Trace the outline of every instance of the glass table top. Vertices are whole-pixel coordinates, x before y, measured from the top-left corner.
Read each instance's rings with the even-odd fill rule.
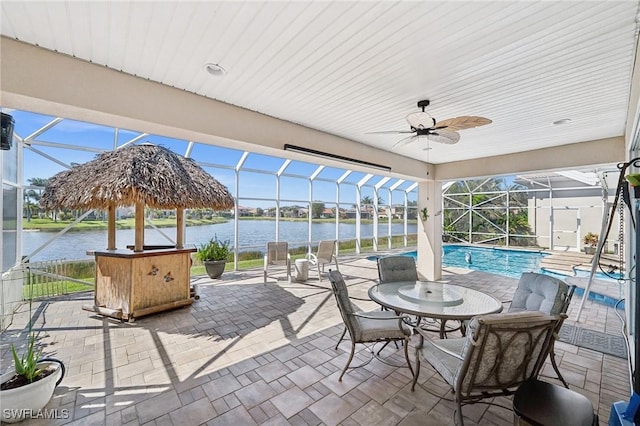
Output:
[[[378,284],[370,288],[368,294],[371,299],[383,306],[399,312],[425,317],[444,319],[456,319],[463,320],[478,315],[500,312],[503,307],[502,303],[494,297],[483,292],[469,288],[440,282],[418,281],[401,281]]]

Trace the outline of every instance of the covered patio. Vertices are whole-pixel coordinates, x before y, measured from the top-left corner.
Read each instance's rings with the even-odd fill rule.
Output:
[[[422,386],[411,392],[411,375],[407,368],[392,367],[374,359],[364,367],[349,370],[341,383],[337,380],[348,354],[348,341],[334,349],[343,325],[327,280],[289,283],[283,279],[263,285],[261,270],[225,274],[222,281],[199,277],[194,278],[200,297],[192,306],[126,323],[85,313],[80,307],[92,297],[91,293],[33,303],[34,329],[46,350],[69,365],[67,375],[48,406],[62,416],[54,424],[86,425],[105,424],[177,425],[181,424],[234,425],[242,424],[343,425],[444,425],[453,424],[454,406],[447,385],[428,364],[423,365],[419,382]],[[558,341],[556,351],[560,369],[572,389],[590,398],[602,422],[607,420],[612,403],[629,397],[629,376],[625,358]],[[445,281],[487,291],[502,301],[509,301],[518,280],[475,271],[448,267],[442,275]],[[619,336],[619,322],[612,307],[591,301],[586,303],[580,325],[573,321],[580,297],[572,300],[566,324]],[[352,297],[367,299],[367,290],[377,281],[376,261],[354,257],[341,259],[340,266]],[[466,424],[512,425],[513,420],[509,398],[501,397],[493,402],[504,406],[476,404],[463,407]],[[10,362],[9,343],[25,337],[30,307],[25,303],[2,338],[2,364]],[[544,380],[558,384],[548,360],[543,371]],[[390,347],[381,354],[402,361],[402,350]],[[367,349],[360,345],[355,365],[370,359]],[[376,303],[354,300],[363,309],[377,309]],[[23,424],[47,424],[52,420],[31,419]]]
[[[375,169],[390,178],[416,183],[405,191],[417,190],[417,269],[426,280],[446,280],[489,292],[502,301],[509,301],[517,279],[460,269],[442,268],[443,184],[460,179],[607,168],[638,156],[640,140],[639,3],[635,1],[603,2],[145,2],[65,2],[3,2],[0,33],[2,113],[20,110],[140,133],[124,144],[116,135],[111,149],[117,150],[150,134],[183,140],[187,158],[199,144],[245,152],[236,162],[238,174],[248,152],[295,161],[315,161],[318,167],[345,167],[366,175],[355,184],[363,187]],[[374,361],[336,380],[348,354],[345,346],[333,349],[343,327],[328,282],[262,284],[262,270],[237,270],[217,282],[196,277],[200,299],[188,307],[126,323],[80,311],[92,294],[61,297],[20,305],[0,343],[3,370],[10,362],[9,344],[25,340],[31,316],[39,344],[66,363],[69,371],[48,407],[56,410],[57,419],[30,419],[25,424],[292,424],[296,425],[453,424],[454,406],[444,381],[426,365],[420,375],[420,388],[411,393],[409,371]],[[595,332],[591,340],[596,343],[609,335],[629,335],[633,353],[618,357],[580,344],[558,343],[555,352],[566,381],[591,401],[604,424],[615,401],[627,401],[632,393],[630,370],[640,322],[632,309],[620,314],[630,326],[622,332],[617,313],[609,306],[587,301],[579,323],[573,322],[580,298],[575,296],[565,325]],[[0,153],[3,180],[2,281],[3,299],[11,284],[21,298],[23,152],[53,148],[50,140],[32,141],[37,135],[29,134]],[[352,296],[364,298],[377,277],[375,262],[356,256],[339,261]],[[496,405],[474,404],[463,409],[469,424],[513,424],[510,400],[501,398]],[[620,252],[631,272],[637,244],[629,213],[620,208]],[[638,285],[631,276],[621,292],[630,306]],[[280,201],[280,178],[273,178],[273,198]],[[550,365],[544,365],[545,380],[555,382]],[[376,309],[374,302],[358,300],[360,308]],[[241,194],[236,194],[236,216],[240,213]],[[387,348],[385,354],[400,359],[402,355]],[[210,150],[204,161],[215,167]],[[369,356],[364,350],[357,357],[365,363]],[[412,120],[422,104],[421,121]],[[398,146],[407,133],[413,139]],[[287,166],[272,171],[279,177]],[[316,200],[310,190],[308,206]]]

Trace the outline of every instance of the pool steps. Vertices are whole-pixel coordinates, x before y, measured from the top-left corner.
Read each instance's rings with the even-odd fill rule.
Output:
[[[579,252],[566,252],[544,251],[550,255],[548,255],[541,259],[540,264],[540,268],[551,272],[566,275],[574,275],[575,269],[590,270],[594,256]],[[618,267],[618,260],[612,255],[602,255],[600,261],[601,264],[607,266]]]

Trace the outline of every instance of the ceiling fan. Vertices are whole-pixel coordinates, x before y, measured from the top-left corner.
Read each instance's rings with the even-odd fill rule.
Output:
[[[401,147],[418,140],[425,139],[429,142],[435,142],[447,144],[454,144],[458,142],[460,138],[458,131],[490,124],[491,120],[483,117],[473,116],[461,116],[437,122],[431,115],[425,112],[425,108],[430,104],[430,100],[421,100],[416,104],[423,111],[411,113],[405,117],[410,126],[410,130],[388,131],[371,132],[368,134],[413,134],[400,140],[393,145],[392,150]],[[430,149],[428,145],[423,150]]]

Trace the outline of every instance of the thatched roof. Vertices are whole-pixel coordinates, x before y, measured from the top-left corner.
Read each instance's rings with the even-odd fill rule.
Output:
[[[233,207],[234,201],[227,188],[202,169],[192,160],[179,155],[163,147],[147,144],[140,144],[126,147],[98,155],[94,160],[59,173],[51,178],[40,200],[40,204],[44,209],[67,208],[93,208],[104,209],[113,204],[118,207],[135,205],[139,201],[150,207],[165,209],[182,208],[201,208],[224,209]]]

